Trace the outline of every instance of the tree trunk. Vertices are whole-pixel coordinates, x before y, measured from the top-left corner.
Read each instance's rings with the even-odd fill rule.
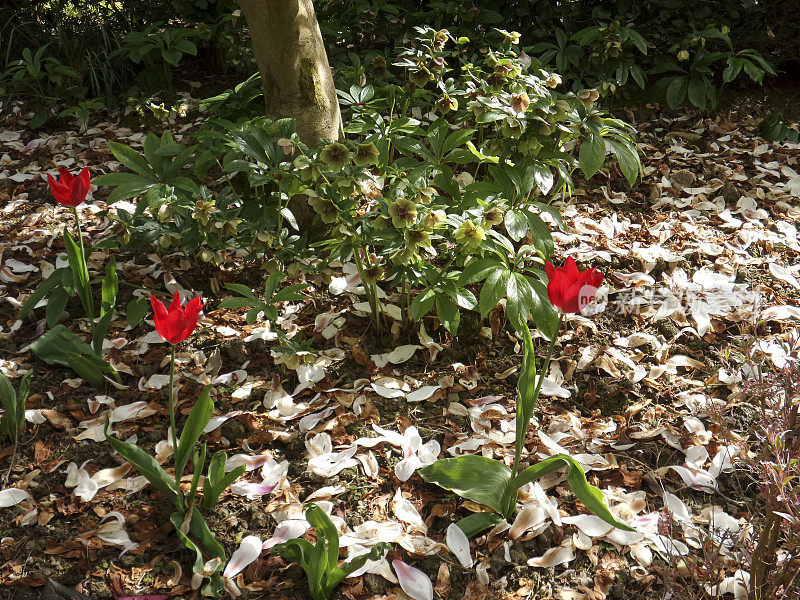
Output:
[[[311,0],[237,0],[247,21],[255,58],[261,73],[267,116],[273,119],[293,117],[300,140],[311,146],[317,146],[322,139],[335,140],[341,137],[341,117],[333,79],[319,27]]]

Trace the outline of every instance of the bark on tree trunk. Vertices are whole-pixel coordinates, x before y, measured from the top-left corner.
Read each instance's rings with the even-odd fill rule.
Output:
[[[341,118],[333,79],[313,5],[312,0],[237,0],[246,18],[256,61],[261,73],[267,116],[271,118],[294,118],[300,140],[311,146],[317,146],[321,139],[336,140],[341,136]]]

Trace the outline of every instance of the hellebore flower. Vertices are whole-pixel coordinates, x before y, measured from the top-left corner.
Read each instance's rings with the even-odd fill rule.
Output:
[[[88,166],[81,171],[77,177],[73,177],[70,172],[65,169],[60,169],[59,180],[54,179],[51,175],[47,176],[49,186],[56,200],[61,205],[74,208],[81,204],[85,199],[89,191],[91,178]]]
[[[171,305],[167,308],[160,300],[151,295],[151,303],[154,313],[155,329],[164,340],[174,345],[183,341],[191,335],[196,327],[199,314],[203,307],[199,297],[189,301],[185,307],[181,306],[179,293],[175,291]]]
[[[423,226],[431,230],[435,228],[445,220],[446,216],[445,212],[442,210],[432,210],[424,217],[423,222]]]
[[[339,211],[335,204],[329,199],[316,196],[310,196],[308,200],[309,204],[320,217],[323,222],[330,224],[335,222],[338,217]]]
[[[525,113],[528,108],[530,104],[530,99],[527,93],[524,91],[518,94],[513,94],[511,97],[511,106],[515,113],[520,114]]]
[[[578,313],[593,300],[603,280],[603,274],[598,272],[596,267],[582,272],[578,270],[574,258],[569,257],[563,267],[555,267],[549,262],[545,262],[545,268],[549,279],[547,289],[549,298],[553,305],[558,308],[564,313]]]
[[[484,212],[481,225],[484,229],[490,229],[494,226],[501,224],[503,221],[504,217],[502,209],[498,207],[492,207]]]
[[[378,150],[374,143],[365,143],[357,146],[355,155],[353,159],[356,165],[361,166],[370,165],[376,165],[380,155]]]
[[[346,146],[338,142],[335,142],[326,146],[321,153],[320,157],[326,164],[335,169],[341,169],[349,163],[352,157],[351,153]]]
[[[400,198],[388,206],[388,212],[391,217],[393,226],[398,229],[409,227],[413,225],[417,216],[417,212],[416,205],[411,201],[405,198]]]
[[[418,248],[426,248],[431,246],[430,231],[425,229],[409,229],[405,231],[404,237],[406,246],[410,249],[414,251]]]
[[[473,250],[477,248],[482,243],[486,236],[485,230],[468,219],[458,227],[455,233],[455,238],[458,243],[464,244],[469,248]]]

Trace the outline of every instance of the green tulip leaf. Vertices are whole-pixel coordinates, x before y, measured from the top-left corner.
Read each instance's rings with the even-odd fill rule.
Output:
[[[199,438],[202,434],[204,429],[208,424],[213,411],[214,405],[210,398],[210,386],[206,386],[192,409],[181,433],[178,443],[178,447],[175,453],[175,467],[176,479],[180,478]]]
[[[468,455],[459,457],[439,460],[419,470],[420,475],[426,482],[433,483],[462,497],[484,505],[501,514],[505,514],[505,507],[503,501],[506,488],[511,478],[511,470],[499,461],[475,455]]]

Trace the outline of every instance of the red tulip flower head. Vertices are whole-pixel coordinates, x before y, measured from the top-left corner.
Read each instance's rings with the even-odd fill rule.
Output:
[[[151,295],[151,303],[154,313],[155,329],[164,340],[174,345],[188,338],[193,332],[196,327],[199,314],[203,307],[200,297],[195,298],[187,303],[185,307],[181,306],[179,293],[175,291],[171,305],[167,308],[160,300]]]
[[[73,177],[70,172],[65,169],[61,169],[58,181],[48,174],[48,183],[55,198],[61,205],[74,208],[81,204],[85,199],[89,191],[91,178],[88,166],[81,171],[77,177]]]
[[[564,313],[578,313],[593,300],[603,280],[603,274],[598,272],[596,267],[582,272],[578,270],[574,258],[569,257],[563,267],[555,267],[549,262],[544,262],[549,281],[547,289],[549,298],[553,305],[558,308]]]

